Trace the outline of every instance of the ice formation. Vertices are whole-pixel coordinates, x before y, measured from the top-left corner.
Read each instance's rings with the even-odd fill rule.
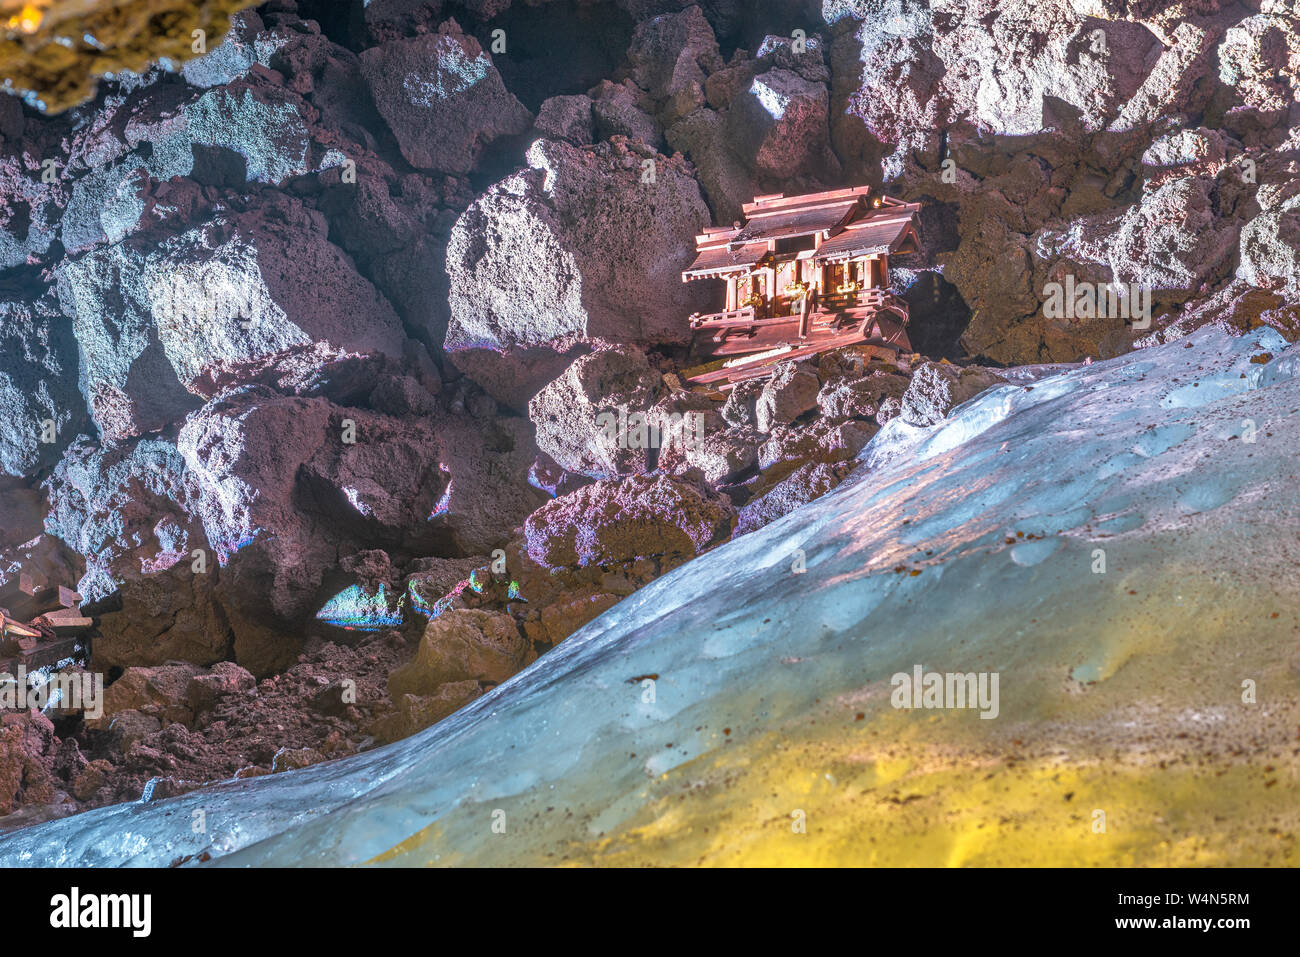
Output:
[[[2,864],[162,865],[203,860],[229,865],[652,863],[1071,864],[1295,863],[1296,805],[1300,591],[1296,587],[1300,353],[1267,328],[1236,339],[1209,327],[1182,341],[1063,371],[1045,369],[984,393],[929,430],[891,424],[873,440],[855,477],[819,500],[682,566],[616,605],[532,666],[445,721],[408,740],[329,764],[196,790],[175,799],[108,807],[0,838]],[[891,675],[935,670],[999,674],[999,716],[985,721],[974,711],[892,708]]]

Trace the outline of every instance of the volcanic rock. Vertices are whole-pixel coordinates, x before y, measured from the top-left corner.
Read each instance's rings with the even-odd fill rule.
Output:
[[[690,83],[703,84],[707,73],[719,68],[722,64],[713,30],[699,7],[693,5],[678,13],[670,13],[644,20],[637,25],[627,54],[633,80],[657,100],[665,100]]]
[[[707,483],[716,486],[729,482],[757,466],[759,448],[765,437],[749,426],[737,426],[728,429],[705,431],[701,438],[693,438],[685,444],[684,460],[689,467],[700,469]]]
[[[507,614],[469,609],[452,609],[428,622],[414,659],[391,674],[388,684],[390,694],[396,697],[403,694],[430,695],[447,683],[471,680],[496,684],[505,680],[521,669],[535,656],[528,642],[521,636],[513,618]]]
[[[765,384],[755,403],[755,424],[760,432],[771,432],[776,426],[789,424],[806,412],[817,407],[817,400],[821,385],[816,371],[806,364],[785,361],[779,365]]]
[[[661,374],[651,369],[643,354],[630,347],[597,350],[574,361],[563,375],[539,391],[529,403],[529,416],[536,428],[537,446],[565,470],[598,478],[608,478],[647,471],[651,452],[646,413],[663,389]]]
[[[194,712],[189,702],[188,691],[191,680],[202,674],[202,669],[195,665],[181,662],[170,662],[159,666],[126,668],[121,676],[104,690],[102,717],[86,719],[88,726],[97,729],[108,729],[114,717],[124,711],[134,711],[157,718],[165,724],[176,722],[189,725],[194,719]]]
[[[453,228],[447,252],[451,317],[445,345],[453,362],[502,402],[517,407],[568,364],[551,360],[581,340],[601,337],[616,341],[684,342],[690,337],[686,317],[706,305],[698,284],[682,284],[680,272],[691,260],[694,237],[709,221],[695,182],[678,162],[625,145],[605,144],[583,150],[562,142],[539,140],[528,150],[529,169],[498,183],[467,210]],[[543,362],[530,366],[529,356],[541,353]]]
[[[86,419],[85,403],[77,388],[77,346],[70,329],[48,295],[28,301],[8,292],[0,303],[0,475],[27,477],[55,462],[66,445]]]
[[[945,363],[926,362],[917,368],[902,400],[901,416],[909,423],[923,427],[933,425],[944,419],[953,408],[993,386],[1006,380],[990,370],[976,367],[962,368]]]
[[[226,383],[259,375],[299,353],[320,349],[338,356],[350,351],[402,355],[402,326],[389,305],[354,268],[346,255],[328,241],[324,217],[292,200],[252,213],[217,218],[161,243],[137,237],[94,251],[61,267],[58,278],[59,301],[77,336],[92,415],[105,438],[120,438],[150,432],[181,418]]]
[[[537,131],[551,138],[565,140],[576,146],[590,145],[593,141],[593,125],[592,100],[584,95],[563,95],[552,97],[543,102],[534,124]]]
[[[463,34],[453,21],[446,22],[437,34],[394,40],[361,53],[362,69],[379,111],[396,136],[403,155],[416,168],[464,174],[473,169],[483,148],[502,136],[524,133],[532,124],[532,115],[506,88],[491,59],[474,37]]]
[[[801,176],[823,176],[838,171],[839,164],[830,149],[828,120],[829,94],[824,84],[811,82],[788,70],[775,68],[755,77],[748,88],[734,99],[728,112],[728,132],[737,152],[758,175],[780,180]]]
[[[777,426],[759,450],[759,468],[765,471],[779,463],[813,461],[829,463],[843,462],[855,457],[879,429],[875,424],[856,420],[837,422],[819,418],[805,427]]]
[[[843,466],[839,467],[822,462],[810,462],[800,466],[787,477],[758,497],[748,502],[739,510],[736,535],[746,534],[762,527],[826,493],[838,485],[842,477]]]
[[[528,557],[544,567],[581,567],[631,562],[644,557],[668,556],[689,558],[729,537],[735,513],[724,500],[708,495],[692,484],[664,476],[634,476],[621,482],[599,481],[546,504],[527,519],[524,528]]]
[[[822,416],[831,419],[857,418],[864,419],[876,419],[886,399],[892,397],[901,399],[908,387],[909,381],[906,376],[882,371],[874,371],[862,377],[839,376],[828,379],[819,392],[816,401]]]

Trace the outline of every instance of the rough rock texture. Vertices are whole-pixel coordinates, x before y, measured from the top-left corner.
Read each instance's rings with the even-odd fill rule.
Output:
[[[442,685],[470,680],[492,684],[500,683],[526,665],[535,656],[510,615],[476,610],[451,610],[430,621],[426,627],[413,660],[390,676],[388,686],[391,695],[433,695]]]
[[[875,424],[852,420],[837,423],[824,419],[818,419],[804,428],[777,426],[759,451],[759,467],[765,470],[783,462],[817,461],[831,463],[847,461],[855,457],[879,429]]]
[[[776,68],[756,76],[745,90],[733,100],[728,115],[728,133],[749,166],[760,176],[780,179],[792,177],[805,172],[827,175],[838,168],[838,162],[830,151],[828,121],[829,93],[824,84],[811,82],[788,70]]]
[[[341,355],[352,351],[401,355],[401,326],[397,316],[369,282],[357,274],[347,256],[328,241],[325,217],[293,201],[238,217],[221,217],[160,243],[144,236],[100,249],[66,264],[59,273],[59,300],[81,347],[84,386],[91,411],[104,437],[119,438],[150,432],[182,416],[229,381],[254,377],[305,352]]]
[[[693,238],[709,221],[697,187],[679,163],[634,147],[605,144],[589,150],[542,139],[528,150],[529,169],[498,183],[465,212],[452,231],[447,253],[451,311],[446,347],[455,364],[505,401],[526,399],[555,374],[530,372],[524,359],[531,349],[552,355],[574,341],[599,337],[644,342],[683,342],[689,337],[685,316],[705,304],[697,284],[682,284],[680,274],[692,256]]]
[[[773,374],[766,382],[755,403],[755,423],[760,432],[770,432],[777,426],[789,424],[806,412],[817,407],[817,399],[821,385],[815,370],[806,364],[787,362],[778,366]]]
[[[812,462],[800,466],[788,476],[761,495],[747,503],[739,510],[736,535],[746,534],[762,527],[826,493],[838,485],[842,477],[843,468],[820,462]]]
[[[670,13],[641,21],[635,31],[627,54],[633,80],[654,98],[663,100],[692,83],[703,85],[707,72],[711,72],[722,64],[713,30],[699,6],[691,6],[679,13]]]
[[[862,377],[839,375],[828,378],[815,399],[821,415],[829,419],[842,419],[847,418],[874,419],[882,425],[879,416],[890,398],[901,400],[908,387],[909,377],[890,371],[874,371]]]
[[[505,87],[490,57],[473,37],[464,35],[451,22],[438,34],[394,41],[362,52],[362,69],[378,109],[395,134],[404,157],[417,168],[453,173],[467,173],[474,167],[482,149],[501,136],[523,133],[532,123],[532,115]]]
[[[529,415],[535,426],[537,446],[565,470],[598,478],[609,478],[646,471],[652,451],[646,414],[662,389],[662,376],[651,368],[643,355],[632,348],[602,349],[575,360],[563,375],[539,391],[529,403]]]
[[[86,418],[85,404],[77,389],[77,343],[49,296],[27,302],[16,298],[0,302],[0,474],[25,478],[52,464]]]
[[[758,460],[758,449],[764,437],[756,430],[747,426],[737,426],[723,430],[706,430],[702,437],[691,436],[684,450],[684,460],[688,467],[699,470],[708,484],[716,486],[731,482],[756,467]]]
[[[901,414],[904,420],[918,426],[930,426],[944,419],[953,408],[1004,380],[991,370],[976,368],[961,368],[944,363],[928,362],[918,367],[902,399]]]
[[[692,485],[666,476],[635,476],[622,482],[599,481],[549,503],[529,517],[524,527],[528,556],[545,567],[585,567],[589,565],[628,562],[641,558],[667,555],[690,557],[727,538],[734,522],[734,511],[723,501],[708,496]]]
[[[576,146],[590,145],[593,141],[594,130],[593,125],[592,100],[583,94],[549,97],[541,106],[534,124],[537,131],[550,138],[565,140]]]

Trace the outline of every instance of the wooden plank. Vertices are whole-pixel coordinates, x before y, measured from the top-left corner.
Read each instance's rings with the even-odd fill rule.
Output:
[[[75,618],[56,618],[47,619],[56,636],[61,638],[79,635],[90,629],[93,625],[93,619],[89,618],[79,617]]]
[[[701,373],[691,377],[687,381],[693,385],[716,385],[725,388],[722,383],[734,384],[741,381],[770,374],[774,366],[782,362],[801,359],[837,348],[854,345],[865,345],[894,356],[901,351],[899,346],[879,338],[863,339],[855,329],[840,335],[807,344],[780,355],[757,361],[752,364],[739,364]]]

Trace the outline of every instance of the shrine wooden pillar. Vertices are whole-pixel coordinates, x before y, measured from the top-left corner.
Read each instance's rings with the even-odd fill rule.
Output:
[[[727,276],[726,281],[726,312],[735,311],[738,307],[738,282],[737,277],[734,273]]]

